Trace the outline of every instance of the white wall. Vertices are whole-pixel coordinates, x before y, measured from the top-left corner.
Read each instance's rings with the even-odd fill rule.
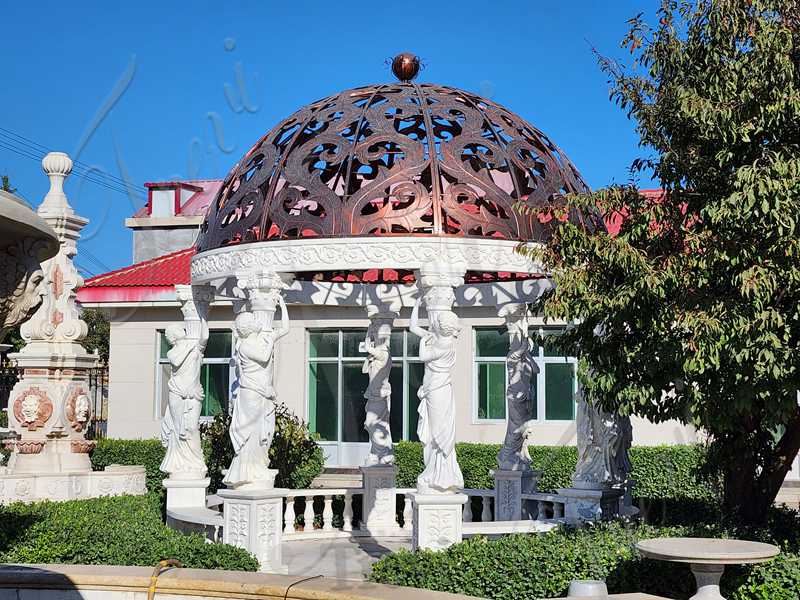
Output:
[[[154,437],[158,435],[160,424],[155,414],[155,395],[158,330],[182,317],[177,307],[160,308],[117,309],[111,316],[111,345],[108,436],[130,438]],[[275,383],[278,399],[304,420],[308,420],[306,388],[308,350],[306,328],[365,328],[369,323],[362,309],[347,307],[290,306],[291,330],[279,343],[275,358]],[[463,329],[459,339],[454,387],[457,401],[457,437],[459,441],[501,443],[505,433],[505,425],[498,423],[475,423],[473,419],[473,343],[472,327],[503,325],[492,308],[469,308],[460,310]],[[641,419],[634,419],[634,443],[638,445],[689,443],[696,440],[694,429],[672,422],[656,425]],[[546,445],[575,444],[575,422],[540,422],[534,429],[535,443]],[[231,328],[231,307],[215,307],[210,314],[209,328]],[[405,309],[396,323],[397,328],[407,327],[409,311]]]

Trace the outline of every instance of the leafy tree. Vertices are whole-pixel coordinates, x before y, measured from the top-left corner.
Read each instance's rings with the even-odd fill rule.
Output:
[[[724,476],[724,505],[749,523],[763,520],[800,448],[800,351],[800,26],[800,4],[786,0],[662,0],[657,25],[648,27],[640,15],[630,21],[630,31],[621,44],[632,54],[630,66],[601,56],[598,61],[610,80],[612,99],[634,120],[645,155],[632,164],[632,183],[565,198],[547,247],[524,248],[551,269],[557,287],[541,303],[547,317],[576,323],[561,340],[561,349],[582,356],[582,376],[588,397],[608,407],[662,421],[673,418],[700,426],[710,435],[710,451]],[[598,234],[563,220],[567,209],[598,214],[622,222],[618,235]],[[641,174],[651,175],[663,187],[663,194],[640,194],[635,183]]]
[[[89,331],[86,338],[81,341],[81,345],[89,352],[93,352],[96,350],[104,363],[108,363],[110,352],[109,346],[110,334],[110,325],[108,320],[100,310],[94,309],[81,309],[81,319],[87,323]]]

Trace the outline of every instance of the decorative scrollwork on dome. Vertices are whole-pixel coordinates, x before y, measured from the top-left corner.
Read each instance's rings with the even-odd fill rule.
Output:
[[[202,225],[197,245],[200,252],[228,245],[267,240],[324,237],[427,235],[542,241],[548,237],[552,211],[562,195],[589,189],[573,165],[546,135],[506,109],[476,95],[446,86],[401,82],[352,89],[308,105],[277,125],[251,148],[228,175]],[[593,230],[602,226],[595,219],[573,214],[568,218]],[[539,210],[523,216],[512,207],[519,201]]]

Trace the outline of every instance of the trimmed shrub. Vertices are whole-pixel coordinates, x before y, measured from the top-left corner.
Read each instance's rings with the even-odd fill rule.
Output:
[[[697,445],[685,446],[633,447],[630,452],[633,469],[630,477],[637,482],[634,491],[635,497],[651,500],[695,500],[699,503],[711,502],[716,498],[715,487],[703,478],[702,473],[705,457],[705,450]],[[559,488],[571,486],[570,479],[577,461],[577,452],[575,446],[531,446],[529,450],[535,469],[544,471],[538,488],[544,492],[552,492]],[[494,483],[489,472],[496,467],[496,457],[501,445],[460,443],[456,447],[457,458],[465,479],[465,487],[473,489],[493,489]],[[417,477],[423,468],[422,447],[419,442],[400,442],[396,445],[395,454],[398,470],[398,486],[403,487],[415,487]]]
[[[179,560],[185,567],[253,571],[258,570],[258,562],[252,555],[241,549],[223,544],[208,544],[200,534],[185,535],[170,529],[161,522],[160,504],[157,495],[143,496],[126,496],[62,502],[44,502],[32,504],[14,504],[0,508],[0,561],[7,563],[51,563],[153,566],[160,560],[171,558]]]
[[[650,537],[686,535],[686,529],[658,529],[650,527],[626,528],[618,524],[612,524],[580,529],[560,529],[537,535],[511,535],[492,542],[480,537],[470,539],[440,552],[423,551],[415,553],[403,550],[384,557],[373,565],[370,579],[375,582],[408,586],[502,600],[564,596],[572,579],[605,579],[611,592],[645,591],[649,592],[669,590],[669,597],[689,597],[694,582],[687,565],[657,564],[639,557],[634,545],[638,540]]]
[[[113,439],[101,439],[91,454],[91,462],[94,470],[102,470],[111,464],[130,465],[142,465],[146,468],[147,486],[148,491],[159,495],[163,493],[162,481],[165,475],[160,471],[160,465],[164,458],[165,450],[158,439],[133,440]]]
[[[306,424],[297,417],[282,404],[277,404],[276,409],[276,430],[269,454],[271,468],[277,469],[276,486],[297,489],[307,488],[315,477],[321,473],[324,467],[324,456],[322,450],[315,442]],[[228,432],[231,418],[227,413],[221,413],[210,423],[200,427],[206,452],[207,463],[211,480],[209,491],[215,491],[222,487],[223,473],[229,466],[233,457],[233,449]]]
[[[414,553],[404,550],[385,556],[373,565],[370,578],[373,582],[409,586],[500,600],[564,596],[572,579],[598,579],[606,581],[610,593],[640,592],[684,600],[694,594],[695,582],[688,565],[643,559],[634,548],[638,540],[656,537],[731,537],[776,541],[776,532],[765,530],[747,535],[739,530],[723,530],[715,526],[701,525],[663,528],[646,525],[627,526],[616,522],[577,529],[561,528],[545,534],[533,535],[513,535],[490,541],[480,537],[470,539],[440,552],[421,551]],[[734,600],[794,600],[800,596],[800,558],[790,546],[785,554],[774,561],[751,567],[728,568],[722,582],[723,593]],[[787,522],[793,519],[795,530],[800,526],[796,515],[788,515]]]

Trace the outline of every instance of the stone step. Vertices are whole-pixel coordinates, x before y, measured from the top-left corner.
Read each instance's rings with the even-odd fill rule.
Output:
[[[323,472],[312,481],[310,487],[314,489],[339,488],[357,488],[362,486],[362,478],[361,473],[358,467],[326,467]]]

